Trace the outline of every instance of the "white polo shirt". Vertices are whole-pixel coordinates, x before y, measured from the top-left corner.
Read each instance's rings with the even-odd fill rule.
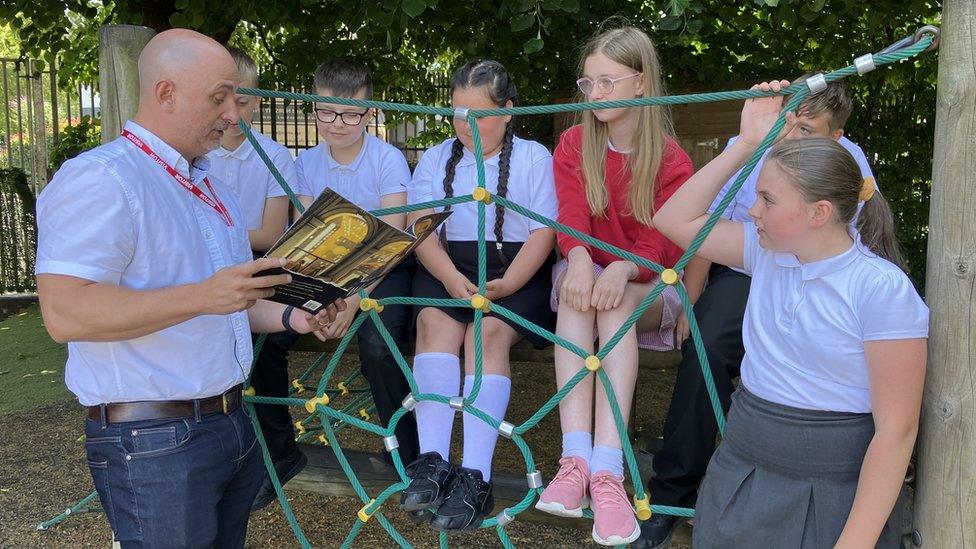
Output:
[[[854,231],[855,244],[840,255],[802,265],[793,254],[771,252],[760,247],[755,224],[744,223],[744,271],[753,277],[743,323],[744,357],[741,370],[742,382],[749,391],[766,400],[803,409],[866,413],[871,411],[870,391],[864,341],[926,338],[928,334],[928,309],[915,290],[909,278],[895,265],[875,255],[862,244]]]
[[[509,200],[550,219],[556,219],[558,207],[554,184],[551,153],[542,144],[515,137],[510,159],[509,176],[506,196]],[[445,198],[444,185],[445,172],[455,138],[451,138],[425,152],[415,170],[408,195],[408,203],[413,204]],[[453,213],[446,222],[446,236],[449,241],[477,241],[477,201],[452,206]],[[472,193],[477,184],[477,168],[474,154],[465,149],[456,167],[452,195],[459,196]],[[530,232],[546,226],[507,209],[504,214],[503,235],[505,242],[526,242]],[[500,153],[484,161],[486,188],[493,194],[497,193]],[[496,208],[493,204],[486,208],[486,240],[495,241],[494,228]]]
[[[148,290],[201,282],[222,268],[252,259],[242,215],[233,193],[220,180],[209,180],[235,222],[229,228],[219,214],[176,182],[172,176],[128,140],[120,137],[64,163],[37,199],[38,243],[36,273],[66,275],[136,290]],[[180,400],[213,396],[243,381],[251,366],[252,350],[247,312],[224,315],[203,315],[139,338],[114,342],[70,342],[64,380],[83,405],[145,400]],[[199,157],[192,168],[181,154],[147,130],[130,121],[124,125],[162,159],[209,194],[203,179],[207,174],[208,158]]]
[[[207,155],[211,162],[209,176],[219,179],[232,189],[243,212],[245,225],[248,230],[261,229],[262,225],[266,199],[276,197],[286,196],[286,193],[249,141],[245,139],[235,150],[230,151],[221,147]],[[288,149],[260,133],[252,129],[255,138],[271,160],[293,192],[301,194],[293,159]]]
[[[349,165],[341,164],[332,157],[328,145],[324,142],[299,154],[295,163],[299,182],[305,194],[314,198],[319,196],[326,188],[330,189],[367,211],[381,208],[381,197],[393,194],[406,192],[410,179],[410,171],[403,153],[391,145],[367,133],[361,151]]]

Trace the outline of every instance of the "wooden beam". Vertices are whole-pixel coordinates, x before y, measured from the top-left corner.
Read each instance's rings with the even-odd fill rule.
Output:
[[[639,351],[638,364],[639,368],[660,369],[676,369],[681,362],[680,351],[658,352],[643,349]],[[529,343],[523,340],[512,347],[509,359],[513,362],[535,362],[547,364],[552,364],[554,359],[554,348],[536,349]],[[322,342],[310,335],[306,335],[299,338],[291,350],[298,351],[321,353],[325,352],[330,353],[334,351],[337,344],[337,340]],[[414,352],[413,342],[401,342],[398,346],[405,357],[413,356]],[[346,353],[355,356],[358,348],[354,339],[347,348]]]
[[[286,485],[287,490],[302,490],[329,496],[338,496],[356,498],[356,494],[333,452],[330,448],[319,445],[304,444],[300,446],[308,458],[308,465]],[[399,480],[392,466],[387,465],[380,454],[365,452],[345,450],[344,453],[356,475],[371,498]],[[493,472],[493,494],[496,500],[495,513],[506,507],[515,505],[522,499],[527,491],[527,482],[525,473]],[[568,519],[540,512],[532,508],[518,515],[517,520],[587,529],[591,527],[590,521],[582,519]],[[645,480],[652,475],[651,458],[650,454],[638,454],[638,461],[642,476]],[[385,507],[395,510],[399,495],[394,495]],[[354,514],[353,505],[350,512]]]
[[[99,97],[100,101],[102,142],[106,143],[118,137],[125,121],[132,117],[137,110],[139,97],[138,58],[143,48],[156,33],[153,29],[135,25],[108,25],[99,28]]]
[[[927,259],[926,298],[931,311],[929,351],[918,453],[918,470],[914,516],[916,538],[926,548],[976,547],[976,380],[976,253],[976,52],[976,4],[971,0],[946,0],[943,4],[941,39],[939,58],[936,120]]]

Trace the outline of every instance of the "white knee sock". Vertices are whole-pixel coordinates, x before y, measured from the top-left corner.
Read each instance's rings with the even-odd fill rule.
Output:
[[[497,430],[477,417],[465,412],[463,416],[464,441],[463,446],[463,467],[480,470],[486,483],[491,477],[491,465],[498,435]],[[498,421],[504,420],[511,393],[511,378],[499,375],[483,375],[480,392],[472,405]],[[466,375],[464,381],[464,397],[470,395],[474,380],[474,375]]]
[[[449,398],[458,396],[460,381],[460,362],[458,356],[446,353],[430,353],[420,353],[414,357],[413,372],[419,393],[439,394]],[[455,412],[449,405],[431,401],[423,401],[418,403],[415,409],[421,453],[436,451],[444,459],[449,461],[450,444]]]
[[[592,433],[585,431],[576,431],[563,434],[562,439],[562,457],[568,457],[573,456],[581,458],[589,465],[593,454]]]
[[[598,445],[593,448],[592,457],[590,463],[590,469],[592,474],[602,471],[609,471],[618,476],[623,476],[623,455],[621,449],[609,446],[602,445]]]

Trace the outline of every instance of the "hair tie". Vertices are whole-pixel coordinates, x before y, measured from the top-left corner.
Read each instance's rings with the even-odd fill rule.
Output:
[[[861,189],[858,197],[859,201],[865,202],[871,199],[875,193],[876,187],[874,178],[869,176],[870,177],[864,177]]]

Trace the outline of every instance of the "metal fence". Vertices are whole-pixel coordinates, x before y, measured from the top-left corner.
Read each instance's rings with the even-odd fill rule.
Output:
[[[36,63],[30,60],[0,58],[0,97],[4,101],[0,111],[0,293],[36,291],[33,273],[36,243],[36,230],[34,216],[34,198],[38,189],[43,187],[51,175],[51,152],[57,148],[69,127],[77,125],[84,116],[99,117],[97,85],[80,85],[70,91],[58,88],[56,67],[38,71]]]

